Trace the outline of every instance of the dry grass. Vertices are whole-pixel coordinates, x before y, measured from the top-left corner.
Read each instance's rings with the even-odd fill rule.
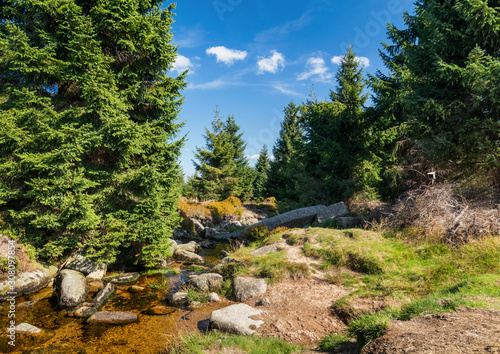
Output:
[[[392,214],[389,219],[389,226],[412,228],[424,230],[427,235],[438,236],[448,243],[453,244],[463,244],[472,239],[487,235],[498,235],[500,231],[500,206],[491,195],[469,193],[469,198],[464,197],[465,193],[458,194],[452,184],[441,184],[425,187],[410,191],[401,196],[395,206]]]

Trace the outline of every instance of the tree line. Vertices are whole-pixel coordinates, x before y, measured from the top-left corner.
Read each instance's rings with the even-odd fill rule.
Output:
[[[363,76],[363,69],[352,48],[348,48],[336,76],[336,87],[330,91],[330,100],[318,102],[313,95],[308,101],[297,105],[292,102],[284,109],[284,117],[278,139],[272,149],[273,160],[268,159],[266,147],[262,151],[254,172],[253,182],[248,171],[241,180],[236,174],[227,176],[233,185],[237,180],[247,186],[244,193],[234,190],[233,194],[247,199],[252,188],[256,199],[272,196],[295,205],[327,204],[353,197],[390,200],[410,188],[428,183],[434,179],[457,182],[468,185],[496,188],[500,186],[500,53],[500,16],[498,12],[498,1],[417,1],[414,15],[404,14],[405,28],[399,29],[388,25],[388,43],[384,43],[380,54],[389,73],[378,72],[374,75]],[[196,164],[196,175],[188,181],[187,195],[193,197],[223,198],[217,194],[203,194],[203,187],[211,183],[212,175],[205,172],[211,161],[199,160],[201,164]],[[371,88],[373,105],[366,107],[367,88]],[[208,151],[215,147],[208,142],[206,148],[198,150],[198,154]],[[216,182],[220,189],[226,183],[220,179]]]

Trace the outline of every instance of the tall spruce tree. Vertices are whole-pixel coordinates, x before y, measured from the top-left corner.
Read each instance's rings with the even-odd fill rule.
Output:
[[[196,148],[195,157],[197,161],[193,161],[196,171],[195,176],[190,179],[189,183],[192,193],[191,197],[195,197],[202,200],[207,200],[211,199],[219,201],[230,196],[235,196],[246,200],[250,198],[252,194],[253,171],[244,155],[246,144],[242,137],[244,133],[239,133],[239,127],[235,121],[234,116],[229,116],[226,121],[222,120],[216,108],[214,121],[212,123],[212,131],[206,129],[206,133],[204,137],[206,142],[205,148]]]
[[[299,202],[301,191],[303,190],[302,177],[304,173],[302,156],[304,144],[304,131],[301,123],[301,119],[300,107],[291,102],[284,108],[284,120],[281,125],[279,136],[273,148],[273,154],[274,158],[270,163],[270,169],[268,179],[268,193],[272,196],[281,201],[288,200]]]
[[[364,105],[368,96],[364,93],[365,83],[359,61],[350,46],[348,52],[344,55],[336,76],[337,84],[335,91],[331,91],[331,102],[309,102],[304,109],[304,122],[307,143],[305,149],[305,157],[307,164],[307,170],[318,184],[320,189],[319,195],[323,203],[330,203],[352,196],[355,191],[370,188],[373,183],[378,180],[378,168],[367,147],[369,137],[365,133],[365,126]]]
[[[421,0],[416,3],[416,13],[412,16],[405,14],[406,28],[401,30],[389,26],[389,37],[393,44],[387,46],[383,57],[392,70],[391,76],[399,79],[404,119],[409,124],[409,136],[417,145],[423,156],[439,169],[451,171],[450,177],[461,178],[482,175],[496,179],[495,183],[500,186],[500,123],[499,118],[500,102],[499,97],[500,77],[499,73],[500,63],[500,2],[488,0],[455,0],[451,1]]]
[[[270,168],[269,165],[269,161],[268,150],[266,145],[264,145],[260,152],[259,157],[255,166],[255,178],[253,184],[253,192],[255,200],[262,200],[267,197],[267,188],[268,176]]]
[[[171,78],[168,73],[176,57],[176,48],[171,42],[172,6],[162,10],[163,1],[138,1],[29,0],[23,1],[6,0],[0,3],[0,201],[5,221],[20,232],[22,241],[32,243],[43,258],[54,259],[75,248],[84,248],[89,256],[112,262],[121,248],[131,244],[141,247],[141,258],[145,260],[167,255],[168,239],[179,220],[176,205],[179,194],[180,170],[178,162],[182,140],[174,140],[180,126],[174,122],[182,104],[180,92],[185,86],[185,74]]]

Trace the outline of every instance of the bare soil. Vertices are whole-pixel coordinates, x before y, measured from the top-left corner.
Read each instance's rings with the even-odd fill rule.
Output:
[[[267,296],[271,303],[269,306],[256,307],[264,312],[260,315],[255,317],[263,320],[265,324],[258,328],[257,332],[262,335],[278,338],[294,344],[311,344],[316,343],[327,334],[338,333],[342,332],[345,326],[340,320],[331,313],[331,305],[337,300],[346,295],[347,291],[340,287],[318,278],[311,278],[297,280],[289,279],[279,283],[269,286],[267,292],[246,302],[250,306],[255,306],[256,302]]]
[[[480,353],[500,353],[500,310],[474,309],[463,309],[457,312],[438,315],[428,315],[415,318],[409,321],[395,321],[390,324],[386,333],[363,349],[362,354],[378,354],[387,353],[396,354],[401,353],[438,354],[442,353],[453,354]]]

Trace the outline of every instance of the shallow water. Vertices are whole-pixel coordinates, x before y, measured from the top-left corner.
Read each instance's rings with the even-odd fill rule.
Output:
[[[181,275],[146,275],[140,278],[136,285],[144,287],[144,291],[134,294],[127,291],[129,285],[117,287],[117,292],[102,309],[102,311],[127,311],[137,313],[139,322],[126,325],[87,324],[85,319],[68,316],[64,310],[59,310],[51,288],[46,288],[36,293],[16,299],[16,325],[25,322],[44,330],[39,335],[16,334],[15,347],[10,346],[4,333],[0,338],[0,353],[24,353],[29,354],[48,353],[165,353],[174,339],[184,332],[205,331],[211,311],[227,306],[227,302],[212,304],[205,304],[202,308],[192,311],[185,308],[172,308],[172,313],[167,315],[146,315],[147,308],[158,305],[169,306],[164,300],[168,294],[176,291],[187,279],[186,275],[190,274],[190,268],[181,267]],[[210,266],[217,262],[217,256],[225,245],[212,250],[203,250],[202,255],[205,259],[205,267]],[[7,328],[9,319],[7,303],[0,303],[0,328]],[[154,289],[151,284],[163,284],[165,280],[169,283],[164,289]],[[86,301],[90,301],[95,294],[89,295]],[[174,264],[170,267],[179,267],[179,264]]]

